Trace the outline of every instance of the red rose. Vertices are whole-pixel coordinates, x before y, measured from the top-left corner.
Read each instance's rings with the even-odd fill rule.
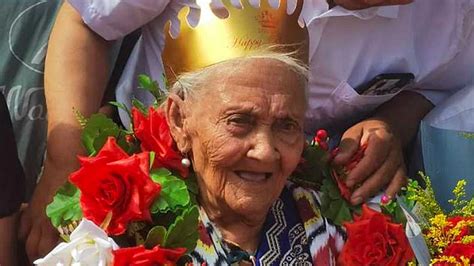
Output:
[[[362,216],[354,218],[354,222],[344,224],[348,234],[348,238],[338,259],[339,265],[383,265],[390,266],[405,265],[412,260],[414,256],[407,239],[402,224],[390,223],[390,218],[381,213],[374,211],[364,204],[362,207]]]
[[[444,226],[444,231],[446,232],[452,229],[457,226],[458,223],[462,221],[469,222],[474,222],[474,217],[467,217],[455,216],[447,219],[447,220],[449,223],[445,228]],[[469,235],[471,230],[469,226],[467,225],[460,228],[460,233],[455,239],[455,241],[461,241],[461,239],[465,236]]]
[[[469,259],[469,264],[472,265],[474,264],[474,243],[465,244],[461,243],[453,243],[446,247],[442,255],[455,257],[458,261],[459,262],[461,263],[461,256],[463,256],[467,259]],[[444,265],[442,264],[435,264],[438,265]]]
[[[135,135],[141,142],[141,149],[144,151],[151,151],[155,152],[155,156],[154,167],[157,168],[163,167],[172,170],[177,170],[182,177],[186,177],[189,172],[188,168],[183,166],[181,163],[182,157],[180,153],[177,149],[174,141],[171,136],[169,126],[166,120],[164,113],[161,109],[157,109],[150,107],[148,115],[147,117],[137,109],[133,107],[131,112],[132,114],[134,131]]]
[[[113,265],[116,266],[150,266],[171,265],[175,265],[181,256],[185,253],[186,249],[184,248],[167,249],[156,246],[152,250],[145,249],[143,245],[137,246],[139,247],[124,248],[113,251]]]
[[[70,181],[78,187],[81,192],[80,202],[84,217],[99,225],[103,222],[108,213],[112,213],[111,220],[106,230],[108,234],[115,235],[119,235],[125,232],[127,225],[130,221],[145,220],[151,220],[149,208],[160,191],[160,185],[153,182],[149,176],[149,153],[141,153],[130,156],[121,149],[116,143],[114,137],[109,137],[107,141],[98,154],[94,157],[79,157],[81,168],[70,175]]]

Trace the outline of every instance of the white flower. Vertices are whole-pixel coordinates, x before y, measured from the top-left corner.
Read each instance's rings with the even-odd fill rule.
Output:
[[[76,266],[84,266],[89,265],[106,266],[110,264],[112,260],[112,250],[115,250],[119,248],[117,244],[99,227],[89,220],[83,219],[77,228],[72,233],[70,237],[70,242],[66,243],[62,243],[57,246],[44,258],[37,260],[33,263],[37,265]]]

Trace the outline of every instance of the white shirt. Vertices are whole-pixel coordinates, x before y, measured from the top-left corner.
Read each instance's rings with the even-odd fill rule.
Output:
[[[436,128],[456,131],[469,132],[474,133],[474,86],[470,86],[459,91],[446,100],[441,103],[432,110],[423,121],[428,125]]]
[[[307,127],[308,133],[322,127],[334,131],[339,131],[367,115],[380,105],[392,98],[395,94],[377,96],[369,95],[359,95],[354,88],[372,79],[379,74],[409,72],[415,75],[414,89],[436,104],[456,91],[474,82],[474,0],[418,0],[411,4],[402,6],[390,6],[353,11],[338,6],[329,10],[326,0],[306,0],[301,16],[307,24],[310,37],[310,55],[309,108],[307,116]],[[118,39],[138,28],[142,27],[142,37],[137,44],[130,58],[117,90],[117,99],[128,104],[132,95],[141,99],[148,96],[144,93],[136,90],[136,75],[143,73],[147,73],[160,82],[162,74],[161,51],[164,45],[163,26],[168,19],[173,18],[181,6],[190,0],[171,1],[167,0],[68,0],[81,14],[86,24],[105,39],[110,40]]]

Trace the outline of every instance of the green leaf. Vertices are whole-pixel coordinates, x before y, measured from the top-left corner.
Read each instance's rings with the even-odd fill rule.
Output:
[[[303,155],[304,163],[299,165],[297,169],[291,176],[291,181],[299,185],[312,188],[319,191],[323,179],[329,177],[328,162],[328,153],[320,148],[316,146],[308,146],[304,151]]]
[[[150,175],[153,181],[157,183],[159,183],[159,180],[162,180],[162,178],[172,175],[171,171],[165,168],[158,168],[160,169],[155,169],[151,171]]]
[[[329,209],[327,213],[329,215],[328,218],[330,218],[336,224],[342,225],[345,222],[352,221],[352,216],[349,208],[347,202],[341,199],[337,200],[335,200],[330,203],[330,205]]]
[[[80,220],[82,217],[82,211],[80,207],[80,192],[75,186],[68,182],[60,188],[54,197],[52,202],[47,206],[46,211],[47,216],[51,219],[52,224],[56,227],[68,224],[68,222]]]
[[[196,195],[198,194],[199,190],[196,178],[196,176],[192,174],[190,174],[185,180],[185,182],[189,191],[193,194]]]
[[[192,251],[195,247],[198,239],[198,225],[199,211],[197,206],[193,206],[193,207],[186,209],[175,221],[168,229],[165,240],[164,246],[168,248],[173,248],[182,247],[186,248],[188,252]]]
[[[121,128],[111,119],[107,117],[103,114],[94,114],[88,119],[84,129],[81,136],[82,143],[85,148],[90,156],[95,156],[105,143],[108,137],[114,137],[117,143],[123,150],[129,154],[132,154],[139,151],[139,143],[135,141],[136,142],[130,143],[126,141],[126,136],[132,133]]]
[[[337,185],[335,182],[329,179],[324,179],[321,188],[322,193],[321,202],[321,211],[322,215],[329,219],[334,223],[341,226],[345,222],[352,221],[352,213],[357,212],[360,208],[360,206],[353,206],[343,199],[338,190]]]
[[[166,169],[162,168],[157,170],[152,171],[150,175],[153,181],[161,185],[161,191],[159,196],[152,205],[151,210],[152,213],[172,211],[176,210],[176,208],[186,206],[190,200],[190,196],[185,182],[177,177],[171,175],[171,173]]]
[[[143,114],[148,115],[148,111],[147,108],[142,102],[135,98],[133,98],[132,101],[132,105],[136,108]]]
[[[157,245],[163,246],[165,239],[167,231],[165,227],[161,226],[155,226],[149,231],[145,241],[145,248],[150,249]]]
[[[159,105],[165,98],[165,93],[161,91],[158,82],[150,78],[149,76],[145,75],[139,75],[138,78],[139,88],[150,92],[155,98],[158,104]]]
[[[331,186],[327,191],[329,198],[335,200],[342,199],[340,192],[337,186],[332,186],[331,184]]]
[[[155,158],[155,154],[156,156],[155,152],[151,152],[153,151],[149,152],[149,167],[151,171]]]
[[[399,203],[397,202],[399,201],[406,206],[407,206],[407,201],[402,195],[401,197],[397,197],[397,200],[392,201],[387,204],[381,205],[382,214],[383,213],[391,217],[392,221],[396,223],[403,224],[403,226],[405,226],[407,221],[404,213]]]
[[[139,88],[148,91],[153,95],[155,96],[159,94],[159,87],[158,83],[150,78],[149,76],[145,75],[141,74],[143,75],[139,75],[138,78]]]
[[[118,108],[119,109],[121,109],[127,113],[130,118],[133,118],[131,117],[131,113],[130,111],[125,104],[119,102],[113,101],[111,101],[107,103],[109,103],[109,104]]]
[[[86,126],[87,122],[87,118],[85,118],[83,114],[78,110],[75,108],[73,108],[73,111],[75,116],[81,127],[82,128],[84,128]]]
[[[81,138],[83,144],[90,156],[91,155],[95,155],[102,147],[105,143],[108,137],[112,136],[117,138],[121,131],[119,127],[112,119],[108,118],[103,114],[94,114],[89,118],[85,127],[82,133]]]
[[[142,74],[138,75],[138,80],[139,86],[142,90],[143,89],[147,90],[153,93],[154,91],[158,90],[159,87],[157,82],[151,79],[152,78],[147,75]]]

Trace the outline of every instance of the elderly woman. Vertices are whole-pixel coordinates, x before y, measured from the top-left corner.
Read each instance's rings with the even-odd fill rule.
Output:
[[[225,61],[192,73],[183,74],[172,88],[166,107],[166,111],[171,133],[177,144],[179,150],[190,158],[199,186],[199,203],[201,207],[201,221],[205,228],[201,228],[199,244],[191,255],[195,266],[205,262],[209,265],[220,265],[254,263],[261,265],[288,264],[296,262],[300,265],[329,265],[334,263],[338,249],[342,247],[343,240],[338,230],[320,215],[318,197],[316,192],[303,189],[288,182],[288,178],[295,169],[301,157],[305,141],[303,131],[306,106],[305,90],[306,82],[306,67],[299,61],[288,55],[268,52],[257,56],[249,56]]]

